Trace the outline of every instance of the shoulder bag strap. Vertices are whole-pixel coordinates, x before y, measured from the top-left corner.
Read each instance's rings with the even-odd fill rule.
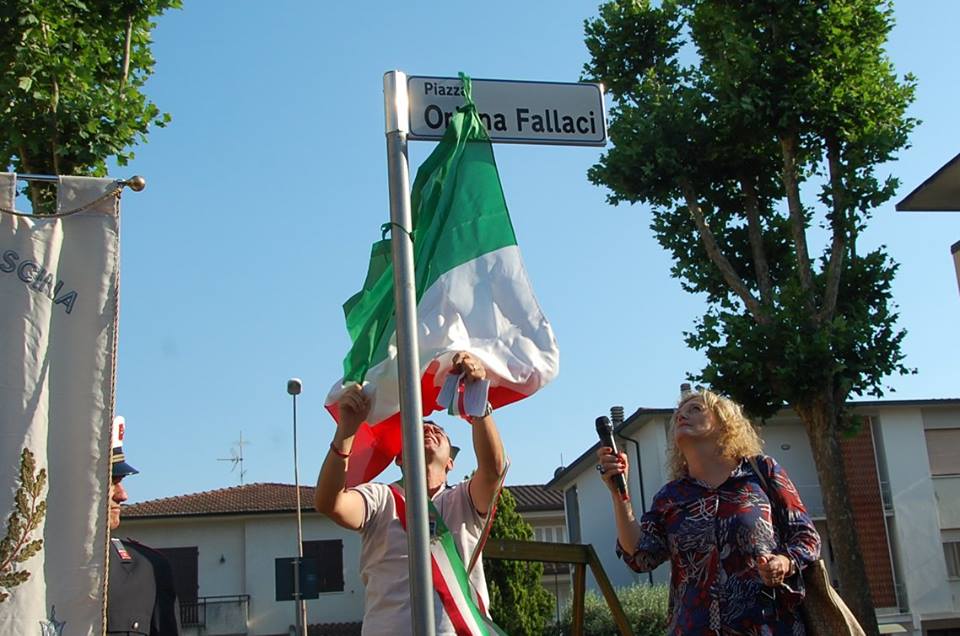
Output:
[[[770,482],[764,472],[760,467],[756,457],[751,456],[747,458],[760,483],[762,489],[767,496],[771,506],[771,515],[773,523],[777,525],[781,535],[781,539],[785,539],[786,525],[783,506],[779,493],[775,487],[771,487]]]

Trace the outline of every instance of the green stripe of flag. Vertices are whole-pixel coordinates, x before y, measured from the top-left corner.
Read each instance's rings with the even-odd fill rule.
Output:
[[[445,273],[482,255],[518,243],[509,216],[490,141],[469,94],[469,78],[463,78],[468,102],[452,118],[443,138],[418,171],[412,190],[413,228],[416,296],[418,303],[425,291]],[[368,370],[386,358],[389,341],[395,330],[392,265],[390,261],[390,241],[386,240],[374,243],[367,276],[362,290],[344,304],[347,327],[353,344],[344,361],[344,381],[362,382]]]

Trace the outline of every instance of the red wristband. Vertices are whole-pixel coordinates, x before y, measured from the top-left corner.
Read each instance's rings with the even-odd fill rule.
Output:
[[[338,456],[342,458],[346,459],[350,457],[350,452],[346,452],[342,451],[335,446],[332,441],[330,444],[330,450],[334,452]]]

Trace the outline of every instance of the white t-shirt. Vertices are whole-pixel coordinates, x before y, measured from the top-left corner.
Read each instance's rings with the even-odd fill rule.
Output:
[[[407,535],[398,518],[394,498],[387,484],[369,483],[354,488],[363,498],[366,510],[363,525],[360,531],[362,540],[360,563],[361,578],[366,590],[365,610],[362,631],[363,635],[385,635],[397,636],[412,634],[408,562]],[[465,567],[479,540],[483,527],[483,519],[473,505],[466,482],[450,488],[442,487],[432,498],[434,505],[450,531]],[[434,605],[437,636],[455,635],[455,631],[438,596],[434,590]],[[489,598],[481,558],[475,566],[470,578],[485,606],[489,608]]]

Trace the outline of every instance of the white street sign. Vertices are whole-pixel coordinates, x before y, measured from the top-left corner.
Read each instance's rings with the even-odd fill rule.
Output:
[[[478,113],[493,142],[591,146],[603,146],[606,142],[606,127],[602,85],[591,83],[562,83],[472,79],[472,94]],[[435,140],[441,138],[451,117],[464,102],[461,81],[457,78],[410,76],[407,83],[408,91],[410,128],[409,138],[415,140]]]

